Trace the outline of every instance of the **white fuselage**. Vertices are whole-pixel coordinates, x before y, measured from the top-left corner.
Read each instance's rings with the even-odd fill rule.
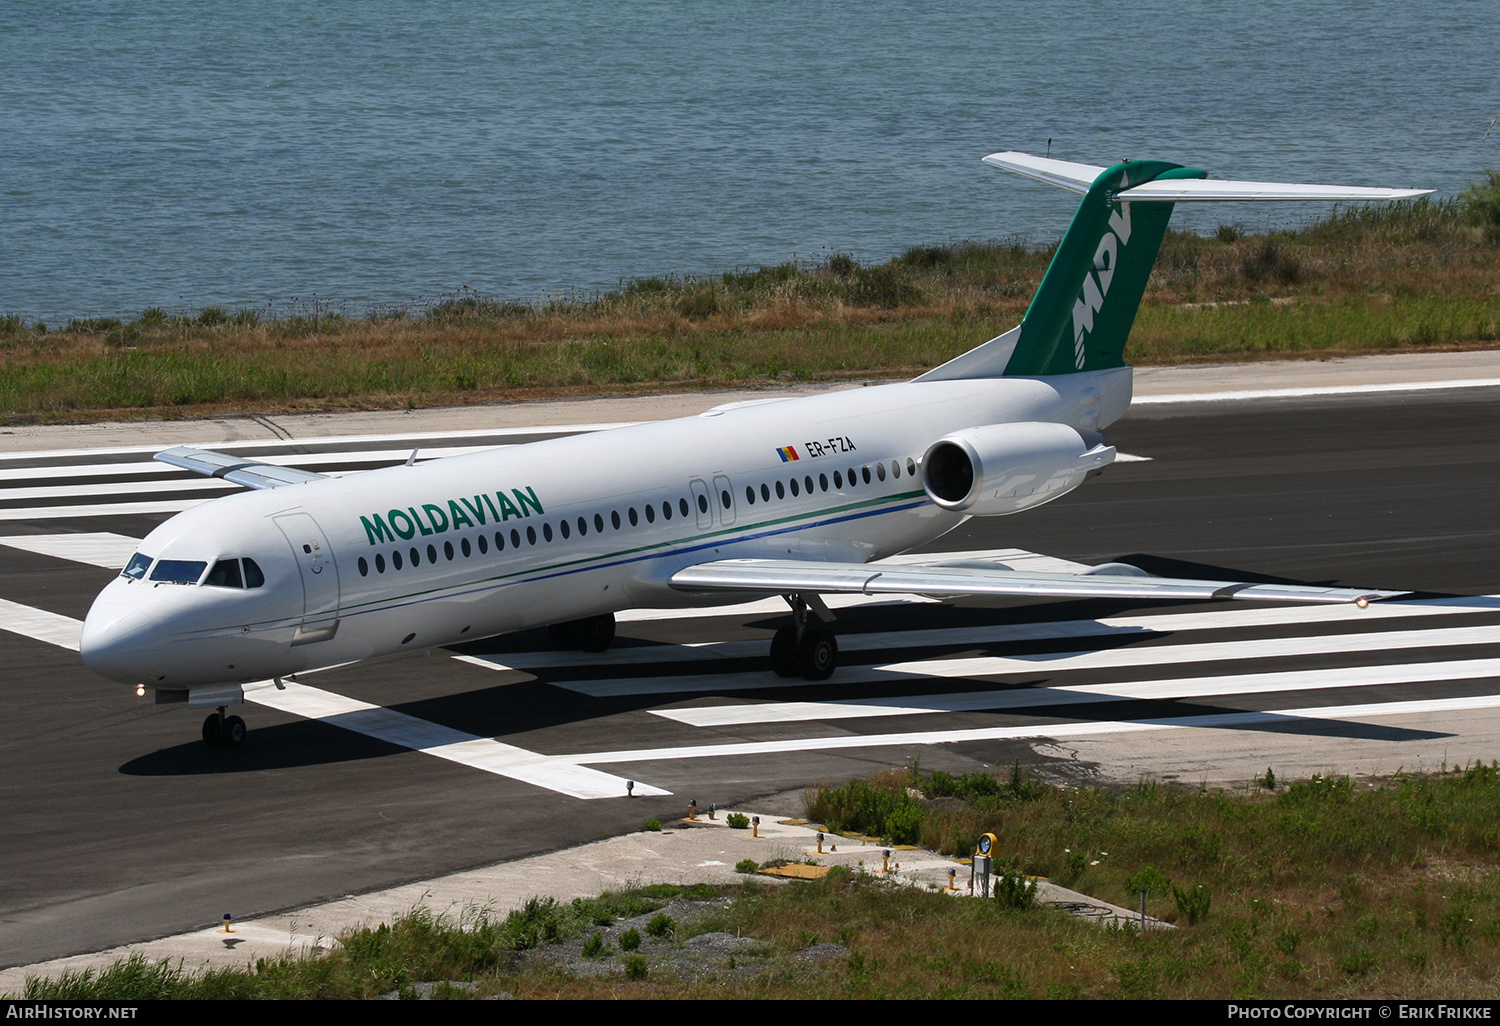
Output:
[[[1086,432],[1109,426],[1130,404],[1130,370],[1119,369],[1057,377],[910,382],[804,398],[729,405],[692,417],[510,447],[443,460],[226,496],[177,515],[152,532],[139,547],[146,558],[205,562],[248,556],[265,575],[257,588],[167,583],[121,576],[102,591],[85,622],[80,651],[89,665],[111,679],[170,690],[242,682],[638,607],[714,604],[727,598],[687,593],[668,587],[670,575],[697,562],[745,557],[865,563],[932,540],[966,519],[931,502],[916,471],[929,445],[951,431],[1012,422],[1054,422]]]

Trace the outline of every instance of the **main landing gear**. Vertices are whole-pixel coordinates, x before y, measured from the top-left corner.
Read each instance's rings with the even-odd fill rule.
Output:
[[[613,614],[603,614],[596,616],[550,625],[548,629],[549,637],[554,648],[565,651],[579,650],[596,653],[606,651],[613,642],[615,634],[615,620]]]
[[[838,648],[834,633],[819,624],[808,624],[808,612],[810,603],[820,619],[831,620],[832,615],[817,594],[805,596],[798,592],[782,596],[791,605],[793,622],[779,629],[773,637],[770,652],[772,670],[780,677],[800,677],[813,681],[825,680],[831,676],[837,665]]]
[[[247,732],[245,722],[238,716],[225,716],[226,707],[219,705],[217,712],[210,714],[203,723],[202,734],[204,742],[212,748],[236,749],[242,746]]]

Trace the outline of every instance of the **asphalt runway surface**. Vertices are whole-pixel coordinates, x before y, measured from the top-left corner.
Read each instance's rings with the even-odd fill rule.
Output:
[[[1119,463],[1066,498],[1021,516],[970,521],[929,548],[980,552],[1039,569],[1123,559],[1160,574],[1413,590],[1414,598],[1368,608],[1124,602],[836,601],[842,668],[824,684],[780,682],[765,665],[770,633],[785,620],[776,601],[702,612],[622,615],[617,646],[603,656],[551,652],[541,631],[304,676],[302,696],[330,696],[397,713],[408,734],[247,702],[248,742],[240,752],[209,751],[198,738],[202,714],[144,699],[85,670],[76,653],[76,624],[140,538],[174,511],[230,488],[150,462],[151,449],[0,455],[0,626],[8,707],[0,723],[0,967],[206,927],[229,911],[239,919],[589,841],[683,813],[689,799],[722,805],[911,762],[955,772],[1020,764],[1056,780],[1122,779],[1135,772],[1224,779],[1268,761],[1338,770],[1340,754],[1373,751],[1388,770],[1484,756],[1496,736],[1490,712],[1500,707],[1500,599],[1495,555],[1500,532],[1500,388],[1403,394],[1140,406],[1108,433],[1119,451],[1148,459]],[[640,781],[667,795],[584,799],[518,777],[504,760],[456,762],[390,739],[463,736]],[[239,444],[231,451],[331,472],[402,462],[415,444],[428,456],[539,437],[533,429],[504,434]]]

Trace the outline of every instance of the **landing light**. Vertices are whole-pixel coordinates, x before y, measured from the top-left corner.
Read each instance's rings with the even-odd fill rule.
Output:
[[[1367,608],[1369,604],[1369,599],[1362,597],[1355,599],[1355,604],[1362,609]]]
[[[144,684],[138,684],[135,692],[137,697],[144,697],[146,690]]]

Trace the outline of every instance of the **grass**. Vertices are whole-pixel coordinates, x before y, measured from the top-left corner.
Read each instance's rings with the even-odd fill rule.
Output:
[[[861,828],[913,830],[925,843],[965,849],[981,831],[998,834],[1002,900],[964,900],[901,886],[840,867],[820,881],[719,888],[654,887],[565,904],[538,898],[503,919],[477,914],[453,923],[419,910],[388,925],[355,931],[327,957],[259,961],[246,969],[188,973],[179,966],[132,957],[104,970],[29,982],[22,998],[79,1000],[202,997],[351,998],[411,992],[417,982],[463,981],[434,992],[446,997],[704,997],[901,998],[1250,998],[1335,999],[1380,996],[1493,999],[1500,988],[1500,886],[1492,869],[1500,847],[1500,769],[1493,763],[1422,776],[1402,775],[1368,784],[1324,775],[1286,785],[1267,778],[1242,790],[1179,789],[1148,783],[1127,790],[1037,784],[1017,767],[1007,778],[902,772],[809,791],[810,814],[828,819],[858,814]],[[758,938],[770,953],[765,968],[748,974],[727,963],[708,978],[685,981],[641,956],[613,977],[572,976],[556,969],[512,971],[515,953],[554,940],[583,939],[616,918],[648,914],[675,898],[721,897],[734,899],[693,922],[673,922],[660,912],[645,932],[682,940],[711,930]],[[1024,874],[1040,874],[1131,908],[1145,890],[1150,913],[1177,924],[1170,932],[1108,929],[1032,902]],[[817,971],[798,962],[797,953],[821,941],[842,944],[849,954]],[[618,938],[625,953],[640,946],[639,932]]]
[[[1051,256],[1051,248],[1002,239],[913,248],[882,265],[865,267],[843,254],[809,265],[792,262],[711,276],[633,279],[610,292],[533,304],[503,301],[466,290],[425,304],[370,309],[361,317],[340,306],[316,301],[260,310],[142,311],[138,316],[77,319],[55,328],[14,315],[0,316],[0,418],[15,422],[357,408],[393,408],[551,395],[662,390],[907,376],[948,359],[1019,322]],[[1491,172],[1457,200],[1349,209],[1299,230],[1252,236],[1226,224],[1212,237],[1169,232],[1145,297],[1128,355],[1140,364],[1491,347],[1500,333],[1500,173]]]

